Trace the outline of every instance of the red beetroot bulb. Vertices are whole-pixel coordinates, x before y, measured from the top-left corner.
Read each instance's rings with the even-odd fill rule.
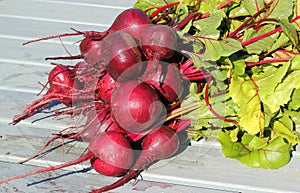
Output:
[[[163,104],[157,92],[153,87],[148,84],[144,82],[140,82],[135,80],[132,80],[121,84],[113,93],[111,107],[112,105],[112,113],[114,118],[121,128],[130,132],[135,133],[142,133],[148,131],[156,125],[161,125],[164,121],[166,114],[165,106]]]
[[[111,77],[118,82],[123,82],[136,79],[140,76],[143,68],[141,51],[132,36],[127,33],[119,31],[111,34],[104,38],[102,44],[101,52],[102,60],[101,65],[107,67],[107,70]]]
[[[172,103],[179,99],[181,96],[183,92],[183,80],[181,74],[179,70],[174,63],[169,64],[161,61],[160,62],[157,67],[156,71],[150,73],[146,73],[149,71],[154,68],[152,67],[153,63],[148,63],[147,67],[146,72],[142,78],[142,80],[156,88],[158,91],[166,101],[168,103]]]

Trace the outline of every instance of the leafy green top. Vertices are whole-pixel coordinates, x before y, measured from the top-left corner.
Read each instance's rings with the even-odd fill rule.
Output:
[[[208,0],[204,1],[196,0],[137,0],[135,7],[146,11],[154,23],[172,26],[187,45],[192,45],[192,50],[179,50],[192,59],[194,68],[200,69],[210,75],[210,80],[204,80],[205,86],[201,91],[199,81],[192,81],[189,95],[182,101],[182,106],[198,103],[199,108],[183,115],[182,118],[191,120],[190,129],[190,138],[194,140],[217,137],[222,146],[223,152],[226,157],[237,159],[250,167],[275,169],[286,165],[291,157],[291,152],[299,142],[300,126],[300,56],[299,52],[300,2],[293,0],[288,1],[272,0]]]

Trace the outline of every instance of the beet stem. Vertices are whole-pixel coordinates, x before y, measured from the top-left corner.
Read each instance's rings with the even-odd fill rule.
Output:
[[[180,2],[181,1],[176,1],[178,2],[175,2],[168,4],[165,5],[160,7],[150,15],[150,18],[151,20],[160,13],[169,8],[173,6],[175,6],[179,4]]]
[[[258,62],[249,62],[245,64],[248,66],[255,66],[268,63],[284,62],[286,62],[292,59],[290,58],[276,58],[274,59],[262,60]]]
[[[205,99],[206,105],[213,115],[217,117],[217,118],[226,122],[228,122],[232,123],[236,125],[238,124],[238,121],[236,120],[226,118],[218,114],[212,107],[209,101],[209,96],[208,98],[209,90],[209,85],[211,81],[211,78],[209,78],[207,82],[207,85],[205,91]]]
[[[198,12],[191,12],[193,13],[189,13],[186,18],[184,18],[174,29],[176,30],[180,30],[182,28],[190,21],[194,18],[198,16],[199,15],[201,14]]]
[[[218,6],[217,9],[221,9],[229,5],[234,1],[232,0],[228,0],[228,1]]]
[[[279,27],[271,31],[266,33],[259,36],[257,36],[248,40],[247,40],[243,42],[242,41],[242,46],[247,46],[260,40],[270,36],[276,33],[281,31],[281,27]]]
[[[228,38],[232,38],[233,37],[242,29],[252,20],[258,16],[262,13],[269,7],[271,6],[271,4],[275,1],[273,0],[272,0],[261,9],[246,20],[245,19],[244,23],[239,26],[236,30],[231,33],[229,33]]]
[[[266,33],[250,39],[243,42],[242,41],[242,46],[247,46],[253,43],[265,38],[270,36],[278,32],[282,31],[282,28],[281,27],[277,27],[277,28],[271,31]],[[299,18],[300,20],[300,16],[299,16],[297,17],[296,17],[290,20],[290,23],[292,23],[298,20]]]
[[[193,102],[193,103],[183,106],[179,107],[174,110],[170,112],[166,119],[166,121],[168,121],[172,119],[182,115],[182,114],[190,112],[197,109],[198,108],[202,107],[201,106],[198,102]]]

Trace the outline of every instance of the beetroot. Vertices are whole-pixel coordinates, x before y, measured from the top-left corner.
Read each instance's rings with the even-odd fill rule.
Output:
[[[109,35],[103,39],[101,51],[102,61],[102,66],[107,66],[107,70],[113,79],[119,82],[122,82],[130,80],[137,79],[140,75],[143,68],[142,59],[142,55],[134,39],[128,33],[122,32],[116,32]]]
[[[147,135],[145,137],[142,142],[142,150],[137,160],[132,168],[120,179],[114,183],[96,190],[93,190],[92,193],[98,193],[107,191],[121,186],[130,180],[137,177],[140,172],[148,167],[153,163],[158,160],[167,158],[173,156],[177,151],[179,147],[179,138],[175,132],[175,131],[165,126],[162,126],[156,129],[155,129]]]
[[[123,31],[128,33],[135,38],[139,40],[141,39],[141,34],[145,29],[148,25],[152,24],[152,22],[149,18],[145,12],[139,9],[131,8],[125,10],[117,16],[110,28],[106,31],[102,32],[94,31],[80,31],[73,29],[75,28],[71,28],[71,29],[76,32],[49,36],[50,37],[45,37],[28,41],[23,43],[23,45],[29,44],[35,42],[56,38],[71,36],[84,35],[84,36],[94,40],[100,40],[112,33],[119,31]]]
[[[133,80],[121,84],[113,93],[112,98],[112,114],[116,121],[123,129],[133,133],[141,133],[146,131],[150,129],[155,125],[159,125],[163,123],[166,115],[165,108],[161,101],[159,96],[155,89],[145,82],[141,83],[135,80]]]
[[[101,48],[102,42],[98,40],[94,40],[88,37],[85,37],[81,42],[79,47],[80,49],[81,54],[83,55],[83,59],[88,63],[91,64],[95,64],[99,62],[101,58]]]
[[[50,89],[49,88],[48,92],[56,93],[59,93],[67,96],[71,95],[73,91],[74,79],[75,75],[72,70],[65,66],[62,65],[58,65],[49,73],[48,78]],[[68,106],[69,105],[72,103],[72,98],[67,97],[63,97],[61,100],[61,102]]]
[[[57,60],[62,59],[66,60],[79,59],[85,59],[83,60],[90,64],[95,64],[100,61],[101,55],[101,41],[99,40],[95,40],[89,37],[85,37],[80,43],[79,47],[80,51],[81,54],[72,56],[67,56],[49,57],[44,58],[47,60]]]
[[[147,59],[154,60],[159,60],[170,59],[173,55],[175,52],[177,45],[177,36],[175,32],[171,27],[164,25],[149,25],[144,31],[142,34],[140,44],[141,44],[141,48],[143,52]]]
[[[116,88],[119,86],[119,83],[114,80],[110,75],[111,74],[106,73],[105,75],[100,78],[99,79],[96,86],[95,93],[95,100],[100,100],[106,103],[110,103],[111,101],[111,97],[114,90]]]
[[[102,108],[102,109],[95,111],[96,110],[89,111],[88,115],[87,116],[87,120],[83,130],[78,134],[81,136],[82,141],[90,142],[93,138],[106,132],[107,131],[113,131],[118,132],[124,134],[128,133],[127,132],[119,127],[112,117],[111,114],[110,110],[106,108]]]
[[[162,62],[160,62],[158,66],[156,71],[150,73],[145,73],[145,74],[142,78],[142,80],[156,88],[166,101],[168,103],[172,103],[179,99],[181,97],[183,90],[183,80],[181,74],[179,70],[176,66],[176,64],[169,64]],[[152,68],[153,70],[153,63],[147,63],[149,64],[147,67],[146,72],[149,72]]]
[[[34,171],[26,173],[22,175],[11,177],[0,181],[0,184],[5,183],[12,180],[24,178],[31,175],[52,171],[60,169],[81,163],[88,160],[95,160],[97,155],[101,162],[101,170],[104,173],[113,175],[114,174],[117,176],[127,171],[133,164],[134,156],[130,143],[127,138],[123,135],[119,133],[115,132],[108,132],[98,136],[91,141],[88,151],[77,159],[72,161],[61,164],[56,166],[52,166],[45,168],[38,169]],[[97,165],[98,171],[100,171],[99,167]],[[119,174],[116,173],[119,172]]]
[[[123,135],[119,133],[111,131],[98,135],[90,142],[89,149],[98,157],[92,160],[92,164],[96,171],[102,174],[112,176],[118,176],[126,172],[132,165],[134,160],[134,156],[132,148],[130,143],[127,138]]]
[[[129,34],[135,38],[139,40],[141,39],[141,35],[142,33],[148,25],[152,24],[151,20],[149,18],[146,14],[146,13],[139,9],[138,9],[131,8],[124,11],[120,14],[117,17],[111,26],[107,31],[109,32],[107,33],[111,33],[119,31],[124,31]]]
[[[75,75],[74,75],[73,71],[66,66],[62,65],[56,65],[51,71],[48,76],[48,80],[50,87],[47,92],[43,97],[32,102],[21,114],[17,115],[13,118],[12,124],[15,124],[24,119],[30,117],[40,110],[40,108],[44,108],[51,102],[57,100],[64,104],[68,106],[72,104],[73,98],[74,86],[76,87],[76,84],[74,85],[74,79]]]

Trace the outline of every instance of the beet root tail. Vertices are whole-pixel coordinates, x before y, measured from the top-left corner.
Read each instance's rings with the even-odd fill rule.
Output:
[[[54,166],[52,166],[45,168],[38,169],[34,171],[26,173],[22,175],[12,177],[2,180],[0,180],[0,184],[7,183],[5,182],[11,181],[17,179],[25,178],[25,177],[41,173],[48,172],[60,169],[74,165],[81,163],[90,159],[94,157],[95,156],[92,152],[88,151],[88,152],[77,159],[69,162],[64,163],[60,165]]]
[[[25,159],[21,161],[17,162],[17,164],[22,164],[40,156],[41,156],[41,153],[52,143],[58,139],[73,139],[80,140],[80,133],[72,133],[68,134],[55,134],[52,138],[48,140],[42,148],[37,152],[28,158]]]
[[[90,193],[100,193],[108,191],[122,186],[126,183],[132,179],[135,179],[141,171],[139,170],[131,170],[129,171],[121,178],[117,181],[110,185],[105,186],[101,188],[92,190]]]
[[[68,60],[79,59],[83,59],[84,57],[84,56],[80,54],[81,55],[69,56],[64,56],[50,57],[46,57],[45,60]]]
[[[43,97],[34,101],[29,105],[26,108],[23,112],[15,116],[10,124],[12,124],[14,125],[21,121],[34,115],[39,109],[44,107],[48,105],[51,102],[60,98],[57,97],[44,95]]]

